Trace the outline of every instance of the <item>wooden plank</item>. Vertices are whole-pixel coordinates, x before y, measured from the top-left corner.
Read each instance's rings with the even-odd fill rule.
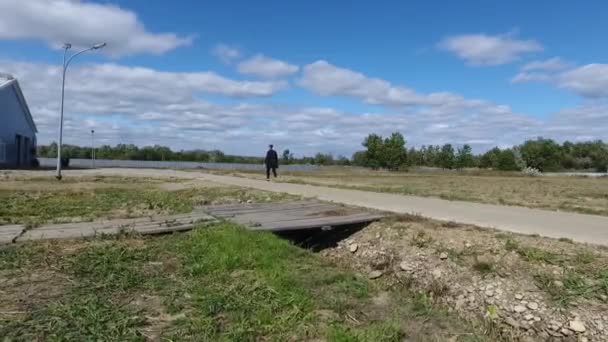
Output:
[[[24,226],[20,225],[3,225],[1,226],[0,227],[0,245],[12,243],[16,238],[20,236],[25,229]]]
[[[321,218],[334,217],[338,218],[361,213],[363,212],[357,210],[340,208],[341,214],[339,215],[330,213],[335,210],[328,211],[324,210],[320,211],[315,208],[295,211],[288,211],[260,213],[237,215],[233,216],[234,220],[238,218],[239,222],[246,221],[261,223],[270,222],[302,220]]]
[[[207,209],[216,210],[221,210],[228,209],[226,210],[235,209],[243,209],[266,208],[278,208],[287,207],[295,205],[316,204],[325,203],[317,200],[303,200],[301,201],[294,201],[279,203],[236,203],[220,205],[212,205],[200,207],[202,209],[209,210]]]
[[[226,217],[230,217],[246,215],[256,215],[261,216],[266,215],[272,213],[280,213],[284,215],[297,215],[301,213],[321,213],[331,211],[335,211],[342,210],[345,208],[336,206],[335,207],[324,205],[315,205],[317,206],[298,207],[283,209],[274,210],[270,209],[264,210],[238,211],[223,213],[210,212],[211,215],[215,216]]]
[[[16,240],[21,241],[51,239],[61,239],[91,237],[98,236],[104,234],[117,234],[123,231],[135,231],[144,234],[156,234],[174,231],[182,231],[191,229],[200,222],[215,220],[214,218],[205,213],[199,212],[194,213],[133,219],[98,222],[73,223],[49,225],[27,231]]]
[[[79,229],[86,227],[96,229],[104,229],[116,227],[150,223],[159,223],[169,221],[208,219],[212,218],[207,213],[201,212],[199,213],[182,214],[167,216],[155,216],[142,218],[109,220],[86,222],[51,224],[31,229],[42,232],[48,230],[60,230]]]
[[[252,229],[257,230],[284,231],[287,230],[296,230],[318,228],[326,226],[338,226],[361,223],[376,221],[384,217],[382,214],[360,213],[362,214],[351,215],[344,217],[331,217],[303,220],[282,221],[265,223],[258,227],[252,227]]]
[[[290,204],[278,205],[274,205],[276,206],[269,205],[261,207],[237,207],[237,206],[229,208],[217,209],[210,208],[206,209],[207,212],[216,215],[223,214],[225,215],[230,214],[234,214],[254,212],[264,212],[275,211],[290,210],[302,208],[317,207],[328,207],[328,204],[324,203],[288,203]],[[335,207],[340,207],[336,205],[332,205]]]

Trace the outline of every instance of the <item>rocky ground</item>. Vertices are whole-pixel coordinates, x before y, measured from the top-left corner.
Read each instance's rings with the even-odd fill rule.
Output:
[[[511,234],[448,222],[433,221],[416,216],[401,216],[370,225],[338,243],[336,247],[323,250],[323,254],[329,258],[365,273],[372,279],[381,279],[396,286],[405,286],[430,297],[435,304],[456,312],[462,317],[479,322],[496,331],[507,340],[536,341],[608,341],[608,250],[604,247],[577,244],[565,239],[559,240]]]

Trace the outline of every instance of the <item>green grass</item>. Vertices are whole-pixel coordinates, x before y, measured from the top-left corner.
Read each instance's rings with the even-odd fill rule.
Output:
[[[505,249],[508,251],[515,251],[519,249],[520,247],[518,241],[510,238],[507,238],[505,242]]]
[[[136,217],[152,214],[172,214],[189,212],[195,206],[228,201],[249,201],[261,202],[269,200],[273,201],[287,198],[287,195],[261,192],[232,187],[223,187],[199,189],[195,188],[177,191],[164,191],[158,188],[152,183],[142,180],[131,179],[130,183],[121,178],[103,178],[99,180],[95,178],[89,181],[98,183],[104,186],[83,189],[78,187],[78,183],[88,179],[76,179],[62,187],[47,182],[46,190],[44,182],[38,190],[22,190],[0,189],[0,223],[20,223],[32,227],[48,222],[58,222],[69,221],[73,218],[86,221],[105,216]]]
[[[404,339],[440,341],[456,336],[454,332],[483,339],[483,335],[468,323],[460,321],[435,305],[433,299],[442,295],[443,288],[438,284],[427,292],[411,293],[405,289],[386,287],[381,280],[373,281],[331,264],[319,257],[271,234],[248,231],[226,222],[187,233],[154,238],[124,237],[118,239],[17,245],[1,250],[0,274],[17,279],[27,274],[52,270],[64,281],[59,296],[24,304],[0,292],[0,301],[9,305],[24,305],[28,314],[18,319],[0,319],[0,336],[19,341],[44,340],[109,340],[132,341],[144,340],[152,327],[160,332],[157,339],[209,341],[305,340],[352,341],[400,341]],[[178,318],[159,322],[154,317],[169,316]],[[156,301],[149,299],[142,302],[139,298],[160,298]]]
[[[494,272],[494,264],[484,261],[477,261],[472,265],[473,269],[483,275],[486,275],[491,273]]]
[[[525,260],[531,262],[540,262],[548,264],[556,265],[562,263],[561,257],[557,254],[540,248],[527,246],[525,247],[519,247],[516,252]]]
[[[411,244],[419,248],[424,248],[430,246],[433,242],[434,240],[432,236],[426,232],[422,230],[418,230],[412,237]]]

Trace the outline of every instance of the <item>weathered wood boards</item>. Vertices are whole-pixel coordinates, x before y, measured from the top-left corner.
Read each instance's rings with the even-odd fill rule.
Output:
[[[14,242],[28,241],[32,240],[63,239],[90,237],[111,234],[117,234],[123,232],[135,232],[139,234],[157,234],[188,230],[192,229],[195,225],[202,222],[216,220],[204,212],[198,210],[191,213],[178,215],[147,217],[143,218],[106,220],[87,222],[56,224],[51,224],[29,229],[26,229],[22,226],[0,226],[0,244],[8,244]]]
[[[246,226],[254,230],[280,231],[310,229],[326,227],[332,227],[370,222],[383,218],[383,214],[358,208],[348,207],[331,203],[309,200],[283,203],[222,205],[206,207],[204,210],[214,217],[227,219]]]
[[[284,203],[238,204],[211,206],[204,207],[187,214],[126,219],[103,220],[88,222],[53,224],[27,229],[21,225],[10,225],[0,226],[0,245],[16,242],[35,240],[80,238],[114,234],[118,234],[122,232],[135,232],[139,234],[156,234],[189,230],[201,222],[208,222],[218,219],[228,219],[254,230],[281,231],[323,228],[370,222],[383,218],[383,214],[358,208],[348,207],[331,203],[310,200]]]

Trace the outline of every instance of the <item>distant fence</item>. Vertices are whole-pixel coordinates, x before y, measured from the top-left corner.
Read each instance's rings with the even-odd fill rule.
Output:
[[[95,168],[159,168],[182,169],[209,169],[232,170],[244,170],[261,171],[266,169],[262,164],[223,163],[203,162],[167,161],[150,161],[128,160],[117,160],[95,159]],[[313,165],[299,165],[293,164],[291,165],[281,165],[280,169],[286,171],[313,171],[319,169],[319,166]],[[75,168],[92,168],[92,163],[91,159],[69,159],[69,166]],[[56,167],[56,158],[38,158],[41,167]]]

